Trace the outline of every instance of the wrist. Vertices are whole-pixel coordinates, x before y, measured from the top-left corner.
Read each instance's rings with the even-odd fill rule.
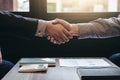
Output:
[[[46,21],[46,25],[45,36],[46,34],[48,37],[48,32],[51,28],[51,23],[52,25],[51,21]]]
[[[42,20],[38,20],[38,25],[37,30],[35,36],[40,37],[41,37],[45,36],[45,32],[47,24],[47,21]]]
[[[71,34],[74,36],[78,36],[79,32],[78,29],[78,25],[76,24],[72,24],[71,29]]]

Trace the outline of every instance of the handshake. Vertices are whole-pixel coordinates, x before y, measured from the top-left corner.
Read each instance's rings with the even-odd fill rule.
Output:
[[[73,36],[78,36],[78,28],[77,24],[71,24],[68,22],[64,20],[60,19],[54,19],[56,20],[48,21],[47,22],[45,33],[47,37],[48,40],[51,40],[49,41],[55,44],[60,44],[58,45],[63,44],[65,43],[70,41],[69,40],[73,38]]]

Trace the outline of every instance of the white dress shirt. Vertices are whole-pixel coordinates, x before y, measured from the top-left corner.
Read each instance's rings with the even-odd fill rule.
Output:
[[[45,36],[45,32],[47,23],[45,20],[38,20],[38,25],[37,30],[35,36],[40,37],[41,37]]]

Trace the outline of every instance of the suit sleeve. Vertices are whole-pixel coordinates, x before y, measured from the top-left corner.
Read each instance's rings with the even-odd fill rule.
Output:
[[[0,32],[11,32],[11,33],[19,35],[25,37],[31,37],[32,35],[32,38],[35,34],[38,24],[38,20],[33,18],[24,17],[19,15],[13,14],[14,13],[0,11]]]
[[[100,18],[96,20],[92,21],[88,23],[78,23],[79,31],[79,38],[78,36],[79,39],[92,38],[107,38],[120,36],[120,18],[112,17],[113,18],[106,19]]]

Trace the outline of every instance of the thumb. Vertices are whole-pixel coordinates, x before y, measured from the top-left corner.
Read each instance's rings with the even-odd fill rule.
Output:
[[[73,26],[68,22],[62,19],[58,19],[58,18],[54,20],[53,23],[54,24],[60,24],[66,29],[69,31],[71,30],[71,26]]]

